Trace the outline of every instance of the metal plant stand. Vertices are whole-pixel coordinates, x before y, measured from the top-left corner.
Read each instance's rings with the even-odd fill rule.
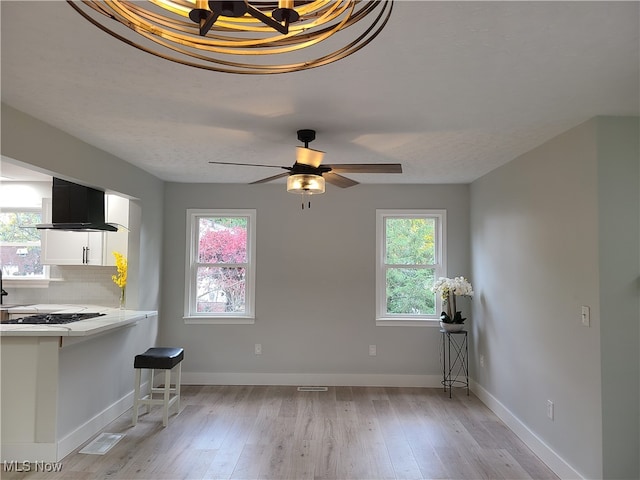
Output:
[[[448,389],[450,398],[452,397],[452,387],[461,387],[466,388],[467,395],[469,395],[468,362],[468,338],[467,331],[451,332],[440,330],[442,336],[441,355],[441,359],[443,378],[442,382],[445,393]]]

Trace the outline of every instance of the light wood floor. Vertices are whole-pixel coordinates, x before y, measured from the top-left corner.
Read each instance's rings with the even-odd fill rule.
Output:
[[[345,479],[548,479],[557,478],[508,428],[473,395],[467,397],[464,390],[454,389],[452,400],[440,389],[408,388],[337,387],[325,392],[298,392],[295,387],[257,386],[183,386],[181,414],[171,416],[168,428],[162,428],[160,407],[156,407],[132,428],[129,412],[105,428],[105,432],[126,434],[124,438],[103,456],[72,453],[62,461],[63,468],[61,473],[2,473],[2,479],[206,479]]]

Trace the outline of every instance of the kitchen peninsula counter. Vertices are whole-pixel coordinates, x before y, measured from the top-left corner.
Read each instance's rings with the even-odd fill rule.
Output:
[[[81,337],[94,335],[130,325],[151,316],[157,316],[157,311],[145,311],[127,310],[99,307],[101,309],[87,309],[84,311],[93,311],[106,314],[102,316],[70,323],[57,325],[27,324],[0,324],[0,337],[11,336],[67,337]],[[70,309],[55,310],[55,312],[65,312],[70,311]],[[39,312],[35,310],[31,313],[24,313],[25,316]],[[20,313],[22,313],[25,307],[21,307]]]
[[[157,344],[158,316],[156,311],[124,310],[91,306],[66,306],[81,309],[85,312],[100,312],[106,315],[60,325],[0,324],[1,358],[1,461],[55,462],[60,460],[90,439],[110,422],[130,409],[133,402],[134,356]],[[61,313],[64,306],[54,306],[46,312],[42,306],[31,306],[39,309],[13,312],[25,316],[36,313]]]

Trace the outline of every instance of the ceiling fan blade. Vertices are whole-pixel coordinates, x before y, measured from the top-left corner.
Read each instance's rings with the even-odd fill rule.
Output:
[[[252,182],[249,184],[257,184],[264,183],[281,178],[288,176],[289,176],[289,173],[283,173]]]
[[[402,173],[402,164],[332,164],[325,166],[331,168],[331,172],[344,173]]]
[[[291,167],[287,167],[274,165],[258,164],[245,163],[225,162],[214,161],[210,161],[207,163],[213,164],[224,165],[247,166],[265,167],[274,168],[278,168],[287,170],[291,170]]]
[[[331,172],[326,172],[328,173],[323,174],[323,178],[328,182],[336,186],[343,188],[354,186],[359,184],[359,182],[335,173]]]
[[[322,162],[325,153],[321,151],[316,150],[304,147],[296,147],[296,163],[304,164],[311,166],[315,168],[319,167]]]

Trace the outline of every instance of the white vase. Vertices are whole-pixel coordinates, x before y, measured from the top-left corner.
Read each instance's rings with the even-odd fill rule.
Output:
[[[458,332],[463,330],[464,328],[464,324],[457,324],[440,322],[440,324],[441,328],[447,332]]]

